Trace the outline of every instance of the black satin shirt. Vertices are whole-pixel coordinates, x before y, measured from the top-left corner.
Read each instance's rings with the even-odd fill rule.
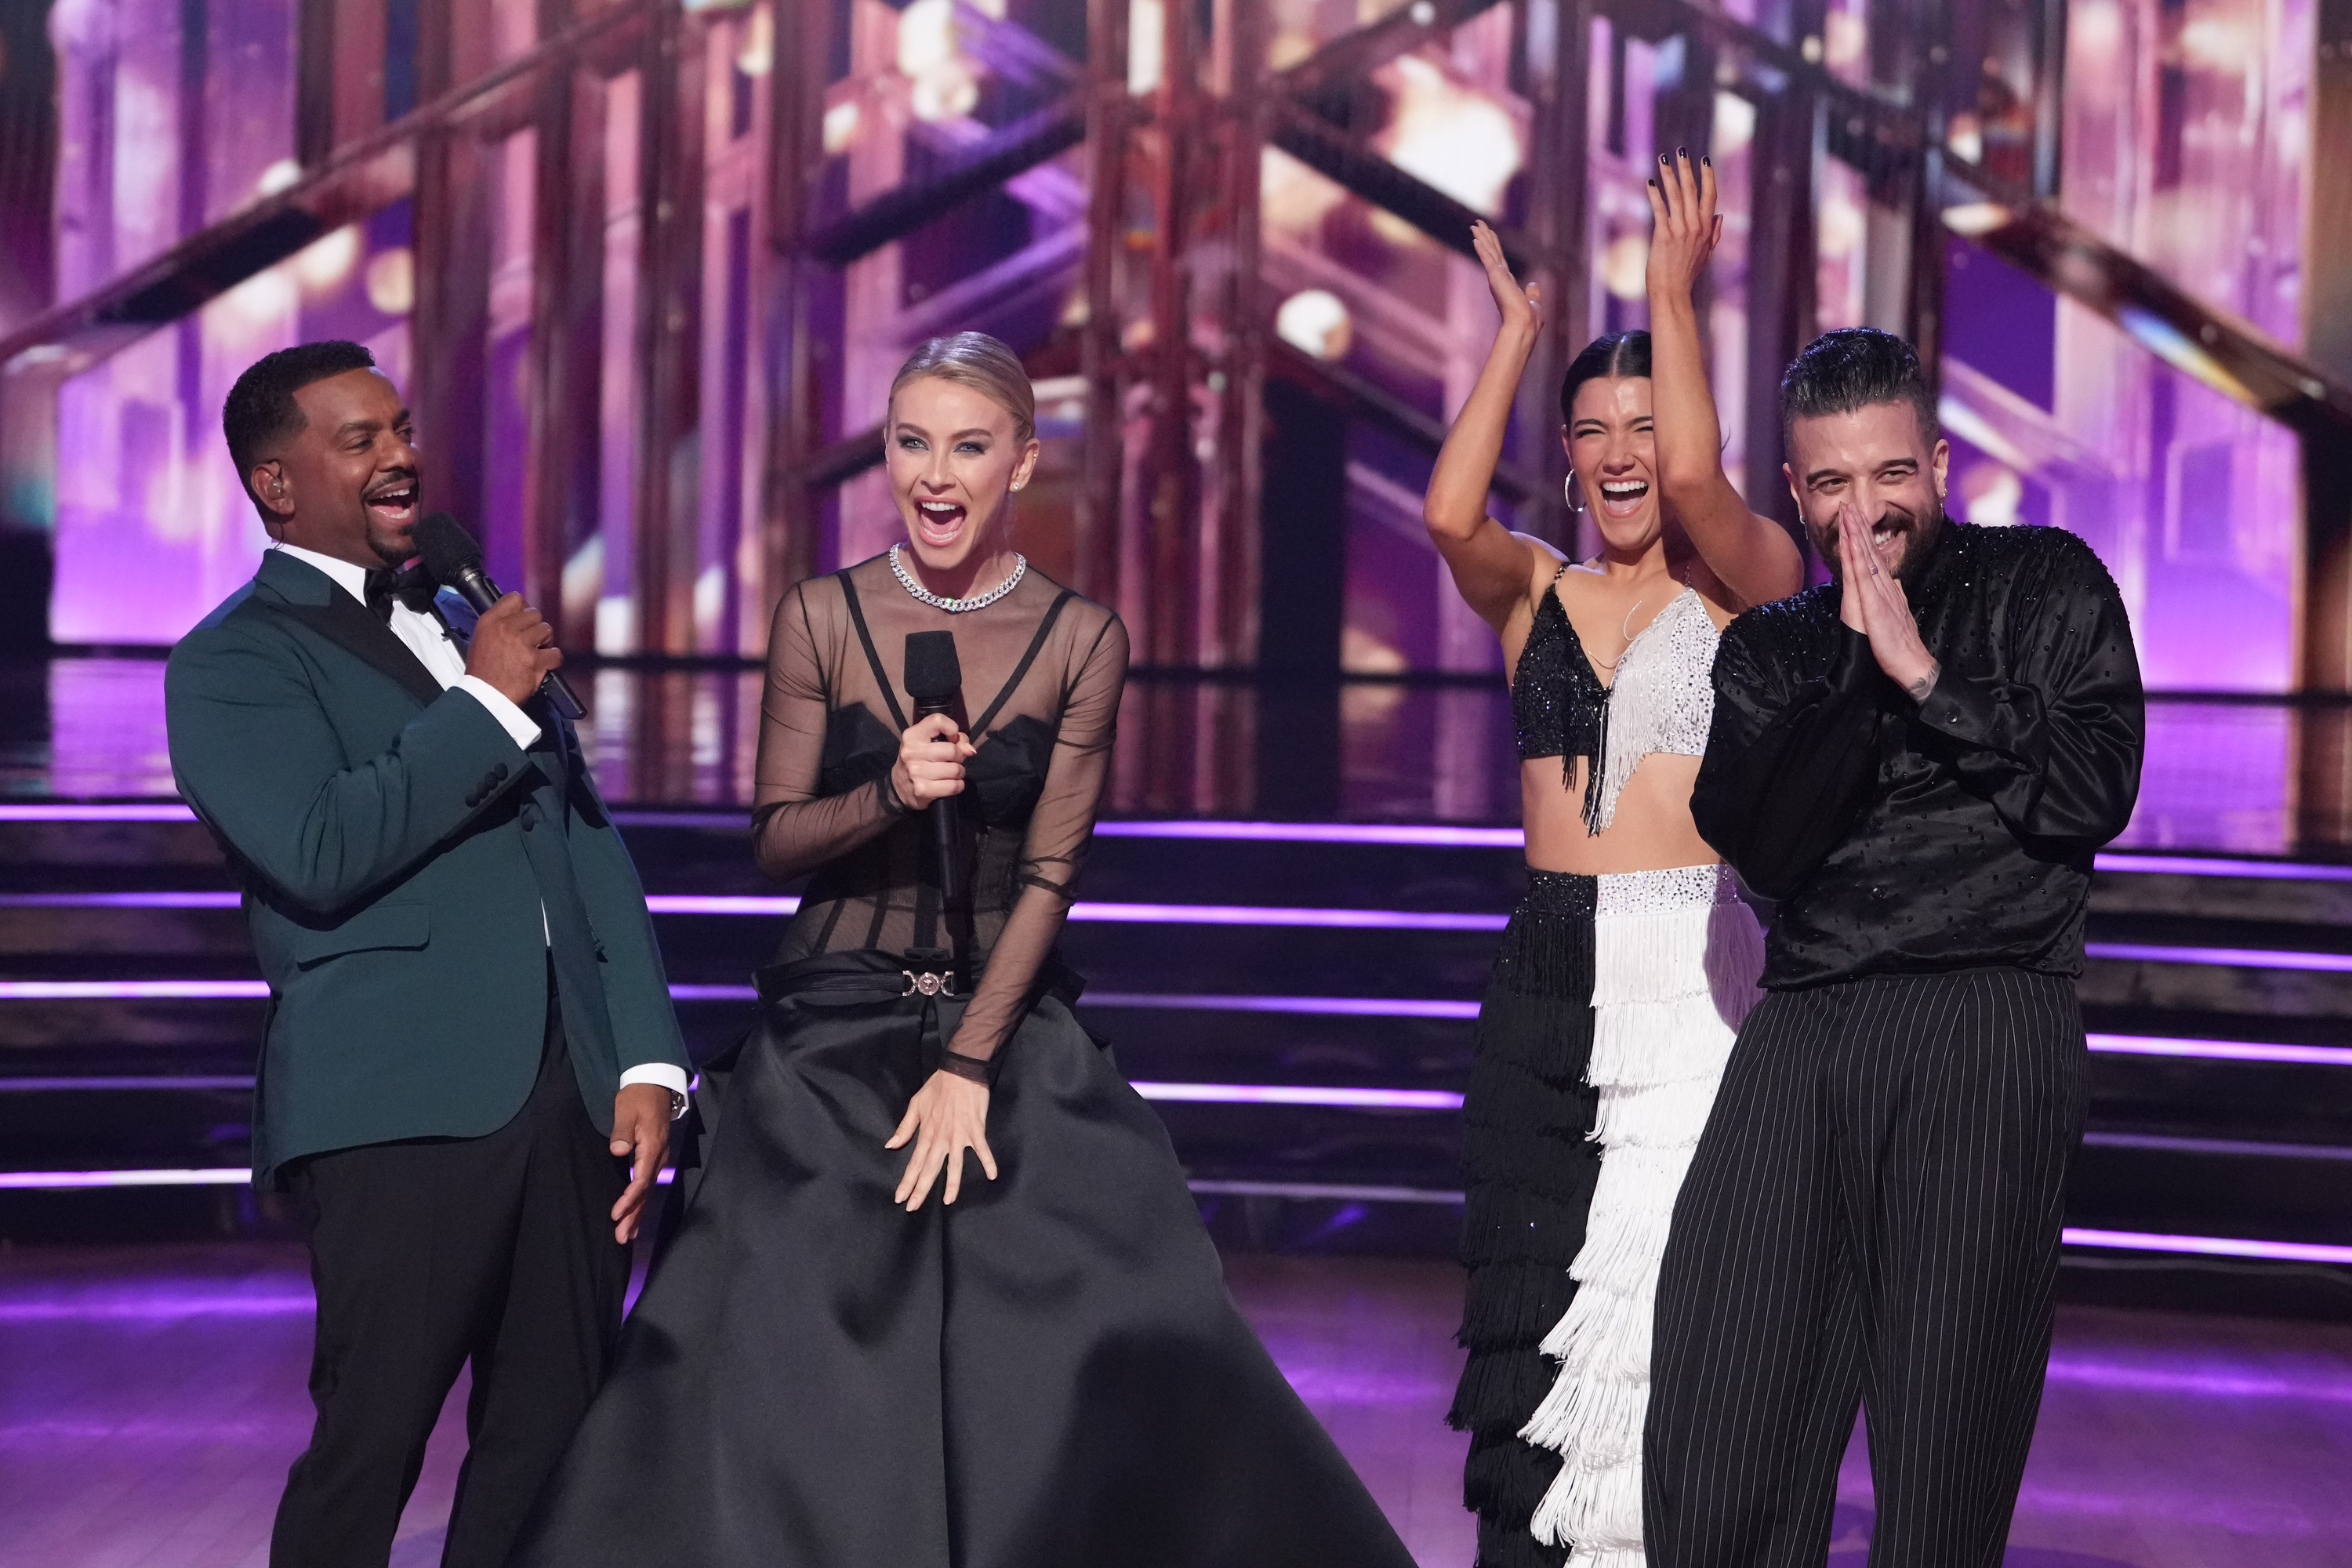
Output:
[[[1708,749],[1692,801],[1698,830],[1759,893],[1781,900],[1769,934],[1764,984],[1787,989],[1865,976],[2005,965],[2069,976],[2081,973],[2084,910],[2094,852],[2126,826],[2137,798],[2145,731],[2142,688],[2126,610],[2107,572],[2080,540],[2054,527],[1980,528],[1951,521],[1909,595],[1924,643],[1942,670],[1927,701],[1916,705],[1878,668],[1866,638],[1840,622],[1840,588],[1824,584],[1744,613],[1724,631],[1714,668],[1717,699]]]

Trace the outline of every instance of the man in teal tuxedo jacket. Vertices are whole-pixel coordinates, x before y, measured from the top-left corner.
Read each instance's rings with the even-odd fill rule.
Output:
[[[593,1393],[618,1325],[632,1238],[688,1089],[687,1063],[640,883],[568,726],[535,693],[561,658],[545,621],[512,595],[474,620],[393,570],[413,553],[420,464],[398,395],[361,345],[320,342],[268,356],[241,376],[223,414],[230,450],[275,542],[256,574],[174,648],[165,684],[173,764],[182,792],[229,855],[271,996],[257,1093],[255,1174],[294,1194],[307,1230],[319,1300],[312,1442],[292,1468],[273,1535],[272,1568],[384,1563],[428,1436],[458,1369],[473,1362],[468,1451],[443,1562],[498,1568]]]

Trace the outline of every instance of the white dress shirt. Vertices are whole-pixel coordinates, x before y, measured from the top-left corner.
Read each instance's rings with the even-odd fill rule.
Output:
[[[419,612],[395,599],[388,626],[445,689],[458,689],[480,702],[521,749],[528,749],[541,734],[541,726],[488,682],[466,672],[466,658],[452,632],[437,616]],[[281,542],[270,547],[317,569],[364,605],[367,567]],[[688,1089],[686,1072],[673,1063],[648,1063],[626,1068],[621,1075],[619,1084],[653,1083],[683,1096]],[[550,940],[542,909],[542,940]]]

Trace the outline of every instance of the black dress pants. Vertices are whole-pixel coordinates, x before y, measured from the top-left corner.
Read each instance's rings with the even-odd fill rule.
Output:
[[[2013,1511],[2046,1373],[2065,1179],[2084,1117],[2088,1055],[2071,980],[2006,968],[1877,978],[1769,994],[1747,1019],[1676,1207],[1660,1279],[1644,1461],[1646,1549],[1652,1568],[1817,1568],[1826,1557],[1839,1464],[1859,1401],[1865,1409],[1876,1505],[1872,1568],[1997,1568]]]
[[[467,1361],[474,1363],[467,1452],[446,1538],[444,1568],[500,1568],[545,1478],[552,1470],[602,1379],[618,1329],[630,1262],[608,1216],[625,1175],[584,1110],[551,992],[550,1022],[538,1080],[520,1112],[487,1137],[406,1141],[329,1152],[302,1163],[291,1183],[306,1225],[319,1311],[310,1388],[318,1414],[310,1446],[292,1467],[272,1532],[270,1568],[383,1568],[445,1397]]]

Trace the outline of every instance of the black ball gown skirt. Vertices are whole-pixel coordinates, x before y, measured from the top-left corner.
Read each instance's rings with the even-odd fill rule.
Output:
[[[1164,1130],[1068,1010],[1075,985],[1040,997],[1006,1047],[987,1128],[1001,1175],[992,1183],[968,1160],[960,1201],[908,1214],[891,1201],[908,1152],[883,1148],[961,1013],[953,1000],[905,994],[904,958],[870,951],[829,954],[761,973],[762,1019],[731,1069],[706,1169],[625,1331],[614,1369],[548,1489],[515,1562],[535,1568],[666,1563],[705,1568],[1411,1568],[1412,1560],[1360,1480],[1236,1310]]]

